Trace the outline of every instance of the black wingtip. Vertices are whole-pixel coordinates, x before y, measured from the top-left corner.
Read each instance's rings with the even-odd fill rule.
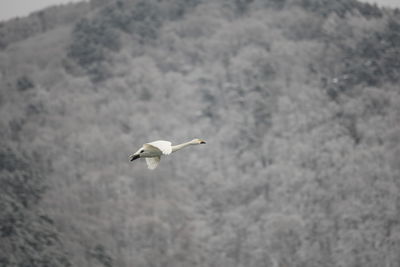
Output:
[[[130,161],[136,160],[137,159],[141,157],[138,155],[131,155],[130,157]]]

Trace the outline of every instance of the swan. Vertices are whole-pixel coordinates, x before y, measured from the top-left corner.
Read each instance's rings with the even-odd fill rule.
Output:
[[[160,140],[144,144],[140,149],[133,154],[129,156],[130,161],[133,161],[139,158],[145,158],[147,165],[149,169],[154,170],[158,165],[160,161],[162,155],[168,155],[190,145],[207,144],[204,140],[196,138],[190,141],[180,144],[176,145],[172,145],[172,143],[168,141]]]

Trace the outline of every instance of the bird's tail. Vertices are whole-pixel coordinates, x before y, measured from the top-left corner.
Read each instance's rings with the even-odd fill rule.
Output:
[[[133,154],[129,156],[130,161],[136,160],[137,159],[141,157],[138,155]]]

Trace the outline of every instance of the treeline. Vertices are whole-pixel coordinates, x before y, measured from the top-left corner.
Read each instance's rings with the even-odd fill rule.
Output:
[[[21,18],[15,18],[8,21],[0,22],[0,49],[6,48],[9,44],[20,41],[33,36],[39,33],[42,33],[60,26],[73,24],[87,14],[89,10],[89,6],[87,2],[75,3],[77,4],[71,3],[66,5],[54,6],[31,14],[27,17]]]
[[[90,19],[84,18],[75,26],[72,37],[73,39],[68,50],[68,56],[83,69],[84,73],[88,74],[94,82],[99,82],[109,77],[110,73],[110,66],[105,62],[111,62],[111,56],[109,55],[120,50],[120,45],[121,33],[125,33],[136,39],[141,43],[149,44],[157,38],[158,31],[162,23],[181,18],[187,11],[198,5],[201,1],[197,0],[187,1],[176,1],[164,3],[157,1],[119,1],[104,2],[104,3],[93,1],[92,6],[100,8],[95,16]],[[347,15],[359,14],[367,18],[378,18],[383,16],[382,12],[377,6],[366,3],[362,3],[355,0],[351,1],[323,1],[317,0],[291,1],[286,0],[282,1],[269,1],[261,2],[264,8],[274,8],[278,9],[289,8],[295,6],[299,6],[323,18],[336,13],[341,19]],[[228,0],[224,4],[232,7],[236,14],[244,14],[248,8],[255,1],[234,1],[232,5]],[[301,38],[307,37],[307,34],[302,33]],[[75,69],[76,67],[67,67]]]

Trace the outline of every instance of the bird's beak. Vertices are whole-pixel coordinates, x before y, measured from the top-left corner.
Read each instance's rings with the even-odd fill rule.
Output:
[[[201,144],[205,144],[207,143],[203,140],[199,143]]]
[[[128,158],[130,158],[130,161],[136,160],[136,159],[140,158],[140,155],[132,155]]]

